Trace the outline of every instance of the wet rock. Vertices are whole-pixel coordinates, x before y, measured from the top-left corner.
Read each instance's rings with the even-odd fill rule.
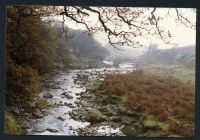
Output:
[[[81,102],[78,104],[84,107],[88,106],[87,103],[82,101],[83,102]]]
[[[59,132],[59,130],[58,129],[50,128],[45,129],[50,132],[55,133]]]
[[[19,108],[20,113],[21,112],[22,112],[26,111],[22,108]]]
[[[60,95],[64,95],[67,99],[73,99],[73,96],[69,95],[67,92],[64,92]]]
[[[69,126],[69,130],[72,130],[74,128],[71,126]]]
[[[35,132],[42,133],[46,130],[41,130],[36,128],[33,128],[34,133]]]
[[[11,107],[10,110],[14,115],[20,115],[20,112],[18,107]]]
[[[22,124],[21,128],[24,129],[30,129],[30,127],[28,126],[23,126]]]
[[[46,93],[42,96],[45,98],[52,98],[53,97],[50,93]]]
[[[61,87],[57,86],[53,86],[52,89],[63,89]]]
[[[73,108],[75,107],[71,104],[73,103],[67,103],[66,105],[71,108]]]
[[[65,119],[61,117],[58,117],[58,120],[64,121]]]
[[[27,113],[22,114],[26,117],[30,115]]]
[[[34,102],[32,103],[30,103],[30,107],[34,109],[35,107],[36,109],[36,103]]]
[[[33,117],[38,118],[42,118],[46,115],[44,114],[39,110],[38,109],[36,110],[32,113],[33,115]]]
[[[120,122],[121,121],[121,117],[119,116],[113,116],[112,119],[112,121],[116,122]]]
[[[160,127],[157,122],[156,120],[152,120],[146,119],[148,120],[143,121],[144,130],[145,132],[151,130],[159,130],[160,128]]]

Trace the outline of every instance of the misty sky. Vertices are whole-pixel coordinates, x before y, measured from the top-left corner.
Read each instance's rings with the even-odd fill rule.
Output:
[[[168,8],[157,8],[156,13],[154,13],[158,16],[161,16],[166,18],[159,24],[161,25],[171,32],[172,37],[170,42],[175,43],[179,45],[177,47],[189,45],[197,43],[196,42],[196,30],[192,29],[190,29],[179,23],[179,24],[176,23],[174,19],[174,17],[170,17],[166,16],[165,15],[168,10]],[[157,43],[159,46],[159,48],[168,48],[173,47],[172,45],[170,46],[163,43],[162,41],[155,37],[151,37],[147,39],[140,39],[140,41],[144,43],[145,46],[148,46],[149,43]],[[107,37],[106,37],[105,33],[99,33],[94,36],[100,43],[104,45],[108,43]],[[74,29],[80,29],[84,30],[85,28],[83,25],[77,24],[73,21],[67,21],[67,26]],[[88,18],[89,23],[93,24],[97,19],[97,15],[95,14],[90,14],[90,15]],[[196,21],[196,14],[192,15],[189,15],[193,18],[191,18],[195,23]],[[186,12],[186,9],[180,9],[183,11],[185,10]],[[57,19],[61,19],[61,17],[57,17]]]

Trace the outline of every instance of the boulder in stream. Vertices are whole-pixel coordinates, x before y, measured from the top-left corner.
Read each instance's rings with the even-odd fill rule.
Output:
[[[53,97],[50,93],[46,93],[42,96],[45,98],[52,98]]]
[[[66,92],[64,92],[60,95],[64,95],[67,99],[72,99],[74,97],[70,95]]]
[[[50,132],[55,133],[59,132],[59,130],[52,128],[47,128],[46,130]]]
[[[38,109],[33,112],[33,116],[36,118],[42,118],[46,115],[44,114],[39,110]]]
[[[65,119],[62,117],[58,117],[58,120],[64,121]]]
[[[9,108],[9,109],[13,114],[18,116],[19,114],[20,116],[20,111],[18,107],[13,107]]]

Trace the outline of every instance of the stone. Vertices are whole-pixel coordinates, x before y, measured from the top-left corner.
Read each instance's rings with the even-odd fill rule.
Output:
[[[50,132],[55,133],[59,132],[59,130],[52,128],[47,128],[46,130]]]
[[[64,92],[60,95],[64,95],[67,99],[73,99],[73,96],[69,95],[67,92]]]
[[[70,103],[66,105],[69,106],[67,107],[74,108],[74,106]]]
[[[20,115],[20,112],[18,107],[11,107],[10,109],[13,114],[16,115]]]
[[[69,126],[69,130],[72,130],[73,129],[72,126]]]
[[[41,111],[37,109],[37,110],[32,113],[35,118],[43,118],[45,116]]]
[[[121,121],[121,117],[119,116],[113,116],[112,119],[112,121],[116,122],[120,122]]]
[[[79,104],[79,101],[76,101],[73,103],[78,104]]]
[[[57,86],[53,86],[52,89],[63,89],[61,87]]]
[[[22,114],[26,117],[30,115],[27,113]]]
[[[64,121],[65,119],[61,117],[58,117],[58,120]]]
[[[50,93],[46,93],[42,96],[45,98],[52,98],[53,97]]]

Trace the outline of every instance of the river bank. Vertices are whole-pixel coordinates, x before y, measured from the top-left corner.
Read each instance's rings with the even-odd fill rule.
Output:
[[[165,85],[167,78],[162,79],[162,77],[145,77],[141,70],[134,73],[135,69],[129,68],[101,68],[99,69],[91,69],[75,70],[57,71],[49,74],[41,81],[39,95],[38,99],[43,99],[48,102],[50,108],[37,108],[31,113],[20,111],[20,116],[18,112],[18,121],[26,132],[26,135],[66,135],[89,136],[168,136],[175,136],[190,135],[189,130],[184,130],[186,126],[182,126],[182,121],[173,116],[167,121],[162,121],[148,113],[150,107],[158,103],[153,104],[155,98],[157,100],[159,99],[153,95],[154,90],[151,91],[151,96],[147,96],[145,92],[151,89],[145,90],[149,87],[155,89],[158,94],[162,92],[158,90],[170,85]],[[184,128],[179,131],[172,127],[174,132],[173,133],[168,131],[170,122],[174,125]],[[136,89],[141,91],[138,93],[145,93],[139,99],[135,100],[136,95],[132,96],[132,92],[136,92]],[[149,100],[148,103],[144,102],[143,110],[135,108],[139,105],[138,107],[141,108],[139,101],[143,101],[144,97]],[[164,97],[167,101],[169,96],[171,102],[177,103],[174,94],[173,97],[175,100],[171,100],[171,95]],[[125,83],[133,88],[131,90],[126,87],[120,87]],[[167,91],[172,92],[173,85],[166,90]],[[115,79],[118,85],[115,85],[111,79]],[[164,100],[161,98],[159,102],[165,104]],[[184,96],[179,98],[184,101],[185,97],[185,93]],[[108,90],[109,85],[112,87],[112,91]],[[163,112],[161,112],[157,116],[162,116]],[[110,73],[112,77],[108,77]],[[143,85],[138,86],[139,83]],[[109,84],[109,78],[111,80]],[[130,99],[134,99],[131,102]],[[131,108],[133,104],[134,108]],[[154,110],[156,114],[158,112]],[[182,134],[183,131],[186,134]],[[124,93],[131,92],[128,94]],[[144,109],[148,111],[143,111]],[[183,103],[187,103],[180,101]]]
[[[20,114],[16,108],[14,109],[17,113],[18,119],[19,124],[21,124],[22,128],[25,129],[27,135],[81,135],[80,129],[90,125],[92,123],[83,119],[86,116],[82,113],[85,110],[89,110],[91,105],[84,108],[76,115],[76,111],[83,107],[83,104],[79,104],[79,103],[83,96],[87,96],[86,90],[89,85],[94,81],[99,80],[103,80],[105,73],[114,72],[125,72],[125,70],[113,68],[103,68],[101,69],[74,70],[72,70],[55,72],[50,74],[43,79],[40,84],[42,85],[40,91],[38,98],[47,100],[50,105],[50,108],[37,108],[31,113],[20,111]],[[122,135],[123,135],[119,130],[103,124],[95,127],[99,132],[90,135]],[[87,77],[81,75],[88,75],[88,82],[83,83],[83,77]],[[74,115],[82,116],[82,119],[75,119]],[[83,135],[89,135],[89,131],[88,134]]]

